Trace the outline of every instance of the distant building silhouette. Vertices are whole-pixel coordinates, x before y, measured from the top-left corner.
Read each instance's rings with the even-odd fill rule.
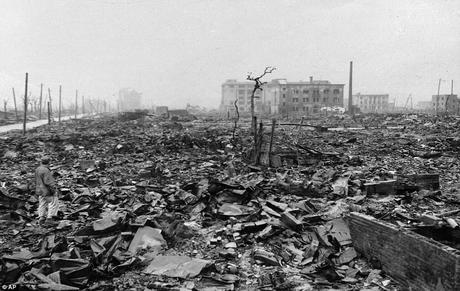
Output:
[[[389,94],[364,94],[358,93],[355,95],[353,95],[353,105],[359,108],[361,112],[366,113],[381,113],[390,111],[389,100]]]
[[[120,90],[119,91],[118,102],[120,111],[128,111],[132,110],[139,109],[141,108],[141,104],[142,94],[130,88],[124,88]]]

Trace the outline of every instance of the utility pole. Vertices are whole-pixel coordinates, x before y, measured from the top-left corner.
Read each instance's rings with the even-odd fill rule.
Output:
[[[51,120],[50,118],[52,111],[52,101],[51,97],[50,88],[48,88],[49,101],[47,102],[49,102],[48,107],[48,119]]]
[[[439,99],[440,95],[440,91],[441,79],[439,79],[438,85],[437,96],[435,109],[436,111],[436,115],[438,115],[438,109],[440,100]]]
[[[348,103],[349,111],[350,115],[354,115],[353,109],[352,94],[352,81],[353,67],[353,63],[354,62],[350,61],[350,65],[349,80],[349,98]]]
[[[76,90],[75,101],[75,120],[77,117],[78,105],[77,101],[78,103],[78,90]]]
[[[39,105],[39,119],[43,118],[42,117],[42,97],[43,89],[43,85],[41,82],[40,89]]]
[[[24,113],[23,130],[23,135],[25,135],[26,131],[27,113],[27,103],[28,85],[28,74],[26,71],[25,82],[25,86],[24,103]]]
[[[7,118],[7,100],[4,100],[4,115],[6,121]]]
[[[59,109],[58,122],[61,123],[61,118],[62,102],[61,94],[62,92],[62,87],[60,84],[59,89]]]
[[[51,125],[51,106],[50,101],[47,102],[48,116],[48,124]]]
[[[18,115],[17,106],[15,93],[14,86],[12,89],[14,104],[15,109],[15,113],[16,121],[18,121],[19,120]]]
[[[451,95],[451,100],[453,100],[455,105],[457,106],[458,108],[458,99],[457,101],[453,99],[453,85],[454,81],[452,79],[451,82],[451,92],[450,97]],[[454,110],[455,113],[455,107],[454,105],[453,111]]]
[[[82,110],[82,115],[85,114],[85,104],[84,99],[85,101],[84,96],[82,96],[82,106],[81,104]]]

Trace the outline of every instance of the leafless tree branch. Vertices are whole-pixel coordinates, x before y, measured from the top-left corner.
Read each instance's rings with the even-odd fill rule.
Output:
[[[254,123],[255,109],[254,99],[256,98],[260,98],[261,97],[256,97],[255,94],[258,90],[263,90],[263,85],[264,85],[268,82],[262,82],[261,80],[265,75],[270,74],[277,68],[269,66],[267,66],[261,75],[257,76],[253,76],[253,74],[249,72],[246,79],[255,82],[252,92],[250,102],[251,100],[251,120],[252,118],[251,125],[251,130],[253,130],[255,125]]]

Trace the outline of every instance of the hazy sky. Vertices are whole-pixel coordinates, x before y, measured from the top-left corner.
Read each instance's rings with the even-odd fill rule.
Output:
[[[184,107],[187,102],[216,108],[220,102],[221,83],[230,78],[243,80],[248,72],[262,72],[265,66],[274,66],[279,69],[267,78],[286,78],[293,81],[308,80],[309,75],[336,83],[348,84],[349,61],[354,60],[354,93],[388,93],[402,104],[410,93],[418,100],[424,100],[436,93],[438,79],[443,78],[441,93],[450,93],[450,80],[454,79],[456,87],[460,89],[460,1],[452,0],[403,1],[399,0],[365,1],[321,0],[317,1],[177,0],[75,0],[0,0],[0,100],[11,99],[11,87],[15,86],[17,94],[24,94],[24,73],[28,71],[33,95],[39,95],[39,84],[43,82],[55,97],[60,83],[63,87],[63,95],[67,103],[71,102],[77,88],[84,96],[110,98],[122,87],[131,87],[143,93],[144,99],[157,105],[169,105],[177,108]]]

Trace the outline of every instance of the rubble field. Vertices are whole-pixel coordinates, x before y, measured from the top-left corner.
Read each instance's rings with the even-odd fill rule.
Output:
[[[278,121],[271,137],[271,119],[266,119],[259,140],[259,149],[255,148],[248,120],[240,120],[233,138],[233,121],[208,118],[187,122],[176,122],[150,117],[134,120],[121,119],[116,116],[74,120],[30,130],[25,136],[15,132],[0,135],[0,257],[0,280],[2,285],[12,284],[28,290],[405,290],[382,270],[379,260],[368,260],[354,249],[347,221],[351,211],[366,214],[405,229],[410,229],[453,248],[460,249],[458,184],[459,178],[460,119],[450,116],[404,115],[361,115],[353,119],[333,116],[301,121]],[[44,154],[51,158],[50,167],[61,190],[59,218],[53,226],[40,227],[37,221],[38,198],[35,194],[34,172]],[[270,154],[265,150],[271,138],[273,142]],[[254,156],[258,151],[262,159],[254,164]]]

